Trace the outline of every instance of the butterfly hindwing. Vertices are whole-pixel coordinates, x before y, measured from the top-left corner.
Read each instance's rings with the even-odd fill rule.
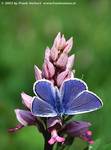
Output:
[[[85,90],[87,91],[82,92],[79,96],[74,99],[74,101],[73,101],[67,105],[66,109],[65,114],[70,115],[80,114],[94,111],[100,108],[101,106],[102,108],[102,103],[100,99],[93,93],[89,91]]]
[[[36,96],[36,97],[33,98],[32,109],[32,111],[33,115],[41,117],[52,117],[57,116],[57,114],[54,110],[52,106],[48,103],[41,99]]]

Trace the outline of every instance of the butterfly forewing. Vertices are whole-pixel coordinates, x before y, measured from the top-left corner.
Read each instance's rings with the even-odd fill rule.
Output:
[[[87,90],[87,85],[81,80],[74,78],[76,79],[71,79],[64,81],[63,85],[61,87],[60,91],[61,95],[61,99],[62,103],[64,106],[64,108],[67,104],[72,102],[74,98],[76,98],[78,95],[79,94],[85,90]]]
[[[36,81],[34,84],[33,89],[35,94],[42,99],[53,106],[55,105],[56,96],[55,89],[53,85],[50,81],[43,79],[42,80]]]

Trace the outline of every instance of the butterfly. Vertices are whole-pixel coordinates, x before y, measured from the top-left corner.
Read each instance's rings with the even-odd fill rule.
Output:
[[[33,96],[32,108],[31,110],[33,115],[41,117],[50,117],[66,115],[73,115],[91,112],[96,110],[102,107],[103,104],[101,99],[95,94],[93,92],[89,91],[87,85],[84,81],[77,78],[75,78],[71,79],[65,80],[59,89],[55,86],[53,84],[51,81],[44,79],[39,80],[34,83],[33,90],[36,96],[34,98]]]

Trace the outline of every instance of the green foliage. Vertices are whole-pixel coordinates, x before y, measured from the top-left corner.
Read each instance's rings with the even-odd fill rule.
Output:
[[[50,6],[0,6],[0,75],[0,149],[3,150],[37,150],[35,149],[42,150],[43,148],[43,139],[37,130],[33,127],[29,127],[25,128],[13,135],[8,134],[7,129],[10,127],[14,127],[17,123],[13,110],[18,107],[21,108],[23,107],[21,102],[20,93],[23,91],[27,92],[29,95],[33,95],[32,86],[35,80],[33,73],[33,67],[35,63],[40,67],[42,67],[44,52],[46,46],[48,45],[50,47],[54,38],[59,31],[65,34],[66,38],[73,36],[74,38],[74,45],[72,53],[76,53],[76,60],[75,65],[76,73],[76,77],[81,78],[86,81],[89,86],[89,89],[95,92],[100,96],[104,103],[104,107],[99,111],[88,114],[81,115],[80,119],[86,121],[90,121],[92,124],[93,137],[96,143],[87,149],[90,150],[111,150],[111,119],[110,115],[111,111],[111,46],[111,40],[110,36],[111,30],[111,17],[110,0],[83,0],[78,0],[76,5],[68,6],[58,6],[54,5]],[[82,142],[83,141],[77,139],[73,146],[70,147],[70,150],[82,150],[86,147],[86,143]]]

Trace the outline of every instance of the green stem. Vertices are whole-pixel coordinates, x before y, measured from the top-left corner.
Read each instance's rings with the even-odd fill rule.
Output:
[[[47,132],[46,131],[44,138],[45,142],[44,140],[44,150],[52,150],[53,149],[53,145],[51,145],[48,143],[49,137],[50,139],[50,134]]]

